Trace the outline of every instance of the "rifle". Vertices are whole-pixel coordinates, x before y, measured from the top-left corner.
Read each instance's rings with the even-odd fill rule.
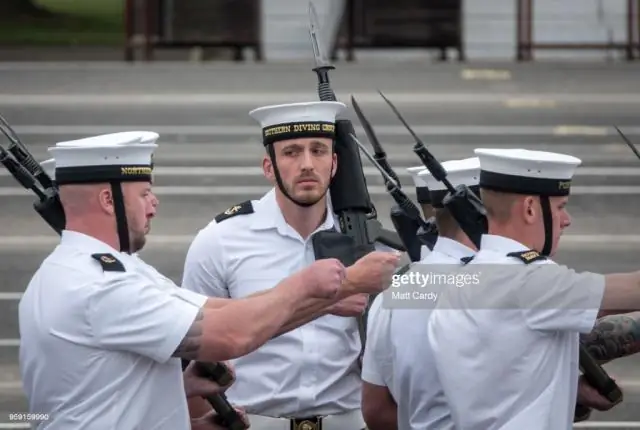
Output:
[[[46,173],[21,141],[16,133],[4,118],[0,115],[0,130],[10,142],[7,151],[0,145],[0,162],[25,189],[32,191],[36,195],[37,199],[33,204],[34,209],[59,236],[65,228],[65,214],[59,198],[57,187],[54,182]]]
[[[25,189],[33,191],[37,198],[33,205],[34,209],[57,234],[61,235],[66,223],[66,217],[59,196],[58,188],[54,180],[48,175],[21,141],[13,129],[4,118],[0,115],[0,130],[10,143],[6,150],[0,144],[0,162]],[[231,430],[244,430],[248,428],[223,394],[206,397],[218,415],[217,420]],[[230,382],[231,374],[223,363],[202,363],[198,362],[197,371],[204,377],[208,377],[224,386]],[[183,371],[186,366],[183,360]]]
[[[467,185],[461,184],[454,188],[448,179],[446,171],[438,161],[427,149],[422,141],[411,128],[397,109],[385,95],[380,91],[378,91],[382,97],[412,136],[416,142],[413,149],[424,165],[436,180],[443,183],[449,191],[443,200],[443,205],[450,213],[460,227],[479,250],[481,235],[487,232],[488,226],[486,214],[486,210],[480,199]]]
[[[360,149],[382,174],[387,190],[396,203],[391,209],[390,218],[408,253],[412,262],[419,261],[422,242],[418,235],[418,231],[433,231],[432,223],[425,222],[422,217],[418,208],[401,189],[401,184],[397,175],[386,160],[386,154],[375,133],[370,123],[363,113],[354,97],[351,96],[352,105],[364,129],[368,139],[374,150],[374,155],[370,155],[354,134],[350,134],[351,139],[358,145]]]
[[[377,214],[369,195],[358,148],[349,136],[355,134],[351,120],[337,117],[335,125],[335,151],[338,161],[336,172],[329,188],[332,208],[338,219],[341,232],[333,231],[316,232],[312,240],[316,259],[335,258],[341,261],[344,266],[349,266],[365,255],[375,250],[375,242],[379,242],[391,248],[401,251],[407,251],[396,232],[385,229],[377,218]],[[318,81],[317,88],[319,99],[323,101],[337,101],[329,80],[328,71],[336,68],[329,62],[322,45],[319,41],[319,25],[316,11],[311,1],[309,7],[309,33],[314,56],[315,66],[312,70],[316,73]],[[357,317],[359,333],[361,341],[360,364],[365,346],[368,314],[375,295],[373,295],[362,315]]]
[[[338,217],[342,233],[352,238],[355,249],[354,261],[374,250],[374,243],[379,242],[391,248],[402,251],[406,250],[397,234],[382,227],[370,198],[358,149],[348,136],[356,133],[350,120],[342,118],[336,120],[336,136],[335,151],[339,162],[330,189],[330,193],[333,210]],[[309,3],[310,36],[315,60],[315,66],[312,70],[316,73],[318,80],[317,89],[320,101],[337,101],[336,97],[329,82],[328,71],[336,68],[328,62],[324,49],[319,41],[319,27],[317,15],[313,3]]]

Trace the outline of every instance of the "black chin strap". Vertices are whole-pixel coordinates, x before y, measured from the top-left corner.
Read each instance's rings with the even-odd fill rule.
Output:
[[[112,181],[110,182],[113,199],[116,223],[121,252],[130,253],[130,247],[127,221],[122,188],[120,182],[116,181]]]
[[[551,252],[552,248],[553,240],[553,222],[551,210],[550,205],[550,200],[548,196],[540,196],[540,202],[542,210],[545,234],[545,240],[543,248],[541,254],[545,256],[549,256]]]
[[[294,203],[299,206],[304,207],[311,207],[316,203],[301,202],[293,198],[286,190],[280,176],[276,161],[276,157],[274,148],[272,144],[268,144],[267,148],[272,164],[274,171],[274,173],[278,187],[285,196]],[[327,193],[330,187],[333,180],[332,176],[326,191],[325,189],[325,194]],[[333,154],[333,147],[332,152]]]

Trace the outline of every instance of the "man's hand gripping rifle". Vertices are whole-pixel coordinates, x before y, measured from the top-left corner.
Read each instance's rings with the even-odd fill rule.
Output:
[[[0,146],[0,161],[18,182],[27,189],[33,191],[38,199],[33,206],[36,211],[59,236],[64,229],[66,221],[64,211],[59,196],[56,184],[47,174],[21,141],[15,132],[4,118],[0,116],[0,130],[10,143],[7,149]],[[215,418],[223,425],[232,430],[244,430],[248,428],[238,413],[229,403],[223,393],[215,396],[208,396],[207,399],[219,416]],[[220,385],[228,385],[232,376],[227,367],[221,363],[198,363],[198,371],[204,376],[211,378]]]
[[[386,153],[382,147],[369,121],[364,115],[354,97],[352,95],[351,99],[353,107],[364,129],[368,139],[374,150],[373,156],[367,151],[354,134],[350,134],[351,139],[358,145],[360,149],[383,176],[387,190],[396,203],[391,209],[390,216],[396,231],[400,237],[412,262],[420,261],[421,247],[422,243],[418,235],[420,230],[426,234],[438,234],[434,222],[425,222],[422,217],[418,208],[401,189],[401,184],[397,175],[386,160]]]
[[[10,143],[7,150],[0,145],[0,162],[25,189],[33,191],[38,200],[34,202],[33,206],[36,211],[59,236],[66,225],[64,211],[60,202],[57,188],[54,183],[31,154],[5,119],[0,116],[0,130]]]

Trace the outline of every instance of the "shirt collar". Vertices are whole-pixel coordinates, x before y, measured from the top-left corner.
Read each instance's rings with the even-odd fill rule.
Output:
[[[257,215],[250,226],[253,230],[276,229],[283,235],[290,227],[287,223],[277,202],[276,197],[275,188],[273,188],[267,193],[261,199],[254,203],[254,211]],[[327,197],[327,215],[324,221],[316,231],[333,229],[336,225],[331,204]]]
[[[513,239],[507,237],[495,235],[488,234],[484,234],[481,238],[481,250],[489,250],[501,252],[513,252],[529,250],[529,248],[517,241]]]
[[[61,236],[61,243],[59,244],[72,247],[93,253],[109,253],[114,255],[121,255],[121,253],[106,243],[94,237],[75,231],[67,230],[63,230]]]
[[[451,257],[458,260],[462,258],[471,256],[475,255],[475,251],[463,244],[450,238],[439,236],[433,248],[433,252],[437,252]]]

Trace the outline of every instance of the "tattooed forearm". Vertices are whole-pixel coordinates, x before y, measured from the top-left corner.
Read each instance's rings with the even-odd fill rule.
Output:
[[[179,357],[188,360],[196,360],[199,354],[201,343],[201,338],[203,331],[202,327],[203,313],[203,309],[200,309],[193,323],[185,336],[173,354],[174,357]]]
[[[597,360],[603,363],[640,352],[640,312],[633,312],[633,313],[608,316],[598,319],[592,332],[585,335],[581,335],[580,341],[592,355]]]

